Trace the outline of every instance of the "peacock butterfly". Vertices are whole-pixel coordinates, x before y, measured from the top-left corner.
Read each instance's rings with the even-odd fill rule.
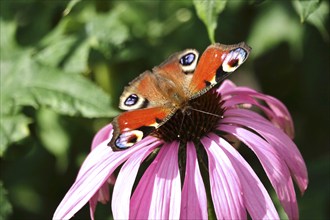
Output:
[[[123,110],[128,110],[115,118],[112,123],[114,130],[113,136],[109,144],[114,151],[119,150],[123,150],[131,147],[145,137],[168,121],[175,113],[179,109],[184,109],[189,101],[198,97],[207,92],[240,66],[247,58],[251,49],[246,43],[242,42],[234,45],[225,45],[217,43],[210,45],[204,52],[198,61],[199,53],[193,49],[188,49],[171,55],[168,59],[158,66],[154,67],[151,71],[146,71],[129,83],[120,97],[119,108]]]

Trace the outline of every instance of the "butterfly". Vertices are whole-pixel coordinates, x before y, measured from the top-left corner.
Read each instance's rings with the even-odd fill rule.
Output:
[[[188,102],[204,94],[220,82],[244,63],[250,52],[251,48],[243,42],[233,45],[227,45],[216,43],[208,46],[199,59],[199,54],[197,50],[193,49],[188,49],[173,54],[165,61],[158,66],[154,67],[151,71],[146,71],[131,82],[124,90],[120,98],[119,104],[119,108],[127,111],[114,118],[112,123],[114,129],[113,136],[109,144],[114,151],[123,150],[129,148],[157,129],[169,120],[177,111],[186,107]]]

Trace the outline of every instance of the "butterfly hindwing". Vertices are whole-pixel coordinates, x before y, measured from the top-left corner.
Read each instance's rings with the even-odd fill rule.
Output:
[[[189,90],[192,97],[196,97],[202,95],[238,68],[247,58],[251,49],[251,48],[243,42],[238,44],[232,45],[225,45],[217,43],[211,45],[205,50],[200,59],[197,66],[192,79],[189,86]]]
[[[171,115],[173,111],[173,109],[166,108],[162,107],[151,107],[153,108],[148,108],[125,112],[116,117],[113,121],[114,128],[114,132],[110,144],[114,151],[126,149],[132,146],[146,136],[152,132],[165,122],[166,122]]]

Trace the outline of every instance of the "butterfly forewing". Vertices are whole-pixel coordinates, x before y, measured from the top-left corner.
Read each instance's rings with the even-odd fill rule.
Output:
[[[251,48],[247,46],[244,42],[234,45],[224,45],[219,43],[211,45],[205,50],[200,59],[197,66],[192,79],[189,86],[190,96],[195,97],[202,95],[214,86],[221,81],[240,66],[247,58]]]
[[[159,77],[150,71],[146,71],[130,83],[125,89],[123,93],[120,98],[119,104],[119,108],[123,110],[133,110],[145,108],[165,105],[168,101],[168,99],[160,89],[159,91]]]

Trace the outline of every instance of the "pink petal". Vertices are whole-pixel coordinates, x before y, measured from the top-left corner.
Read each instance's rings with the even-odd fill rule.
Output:
[[[237,87],[231,80],[224,80],[221,84],[219,88],[218,87],[217,92],[222,94],[223,93],[230,91],[231,91]]]
[[[264,118],[258,114],[254,112],[244,109],[228,109],[224,115],[224,119],[221,120],[221,123],[236,124],[252,129],[261,135],[270,145],[274,147],[278,153],[284,160],[289,168],[299,188],[302,193],[306,190],[308,183],[308,178],[307,169],[303,159],[298,149],[291,139],[281,130],[276,127]]]
[[[107,182],[103,184],[100,188],[90,200],[89,202],[90,206],[90,215],[92,220],[94,219],[94,214],[96,207],[98,201],[104,204],[109,201],[109,188],[108,183],[113,184],[115,179],[114,175],[110,176]],[[96,135],[94,137],[92,142],[91,149],[92,150],[101,143],[106,140],[110,140],[112,134],[112,130],[113,128],[112,124],[108,124],[98,131]]]
[[[110,138],[113,128],[112,124],[108,124],[98,131],[96,135],[94,137],[92,142],[91,149],[92,150],[101,143],[106,140],[110,140]]]
[[[245,207],[246,207],[252,219],[279,219],[278,214],[270,197],[265,188],[253,170],[250,166],[238,152],[226,141],[218,136],[214,134],[209,134],[209,137],[218,144],[223,152],[228,158],[233,166],[239,178],[241,189],[241,193]]]
[[[204,137],[201,141],[207,153],[208,157],[209,169],[210,183],[212,199],[216,214],[218,219],[246,219],[246,212],[244,207],[242,198],[241,193],[241,184],[236,172],[233,167],[232,163],[227,156],[221,149],[214,141]]]
[[[133,147],[127,150],[118,152],[113,152],[111,148],[107,145],[110,140],[106,140],[94,148],[87,157],[82,165],[75,182],[67,193],[55,212],[53,219],[69,219],[79,210],[85,205],[107,180],[114,170],[132,154],[149,143],[154,142],[156,138],[145,138]]]
[[[157,143],[155,144],[151,144],[146,147],[139,150],[128,159],[122,167],[119,173],[113,190],[112,199],[112,210],[114,219],[128,219],[129,215],[130,199],[133,185],[135,181],[138,171],[142,162],[158,145]]]
[[[181,190],[180,175],[178,165],[178,151],[179,143],[174,142],[170,144],[165,144],[161,147],[157,156],[145,172],[133,194],[130,206],[130,219],[178,219],[180,216]]]
[[[284,161],[273,147],[267,142],[259,136],[243,128],[233,126],[229,125],[221,125],[220,130],[234,135],[249,147],[255,153],[262,165],[275,190],[285,210],[288,215],[289,219],[298,219],[299,215],[297,203],[293,183],[291,178],[290,173]]]
[[[182,199],[181,208],[180,219],[208,219],[207,206],[207,199],[206,195],[205,188],[201,175],[198,163],[197,158],[195,147],[191,142],[188,142],[187,147],[187,153],[186,166],[185,177],[182,192]]]
[[[277,125],[281,128],[292,138],[294,137],[294,128],[291,116],[284,104],[275,98],[270,96],[259,93],[252,89],[245,87],[232,87],[232,89],[228,89],[224,91],[221,91],[223,100],[226,100],[234,102],[234,101],[233,97],[237,96],[242,97],[247,97],[248,96],[259,99],[265,102],[268,107],[267,108],[263,107],[262,109],[268,117],[273,123]],[[242,103],[249,103],[251,99],[244,102],[244,98],[243,98]],[[270,111],[266,111],[264,110],[269,109]]]
[[[251,109],[252,105],[256,106],[262,110],[269,118],[274,118],[276,119],[276,114],[270,109],[266,107],[261,104],[254,98],[248,95],[237,95],[232,97],[231,97],[226,100],[223,105],[225,107],[235,107],[238,105],[242,105],[242,104],[246,106],[248,103],[249,105],[249,109],[250,107]],[[278,121],[274,121],[276,122]]]

